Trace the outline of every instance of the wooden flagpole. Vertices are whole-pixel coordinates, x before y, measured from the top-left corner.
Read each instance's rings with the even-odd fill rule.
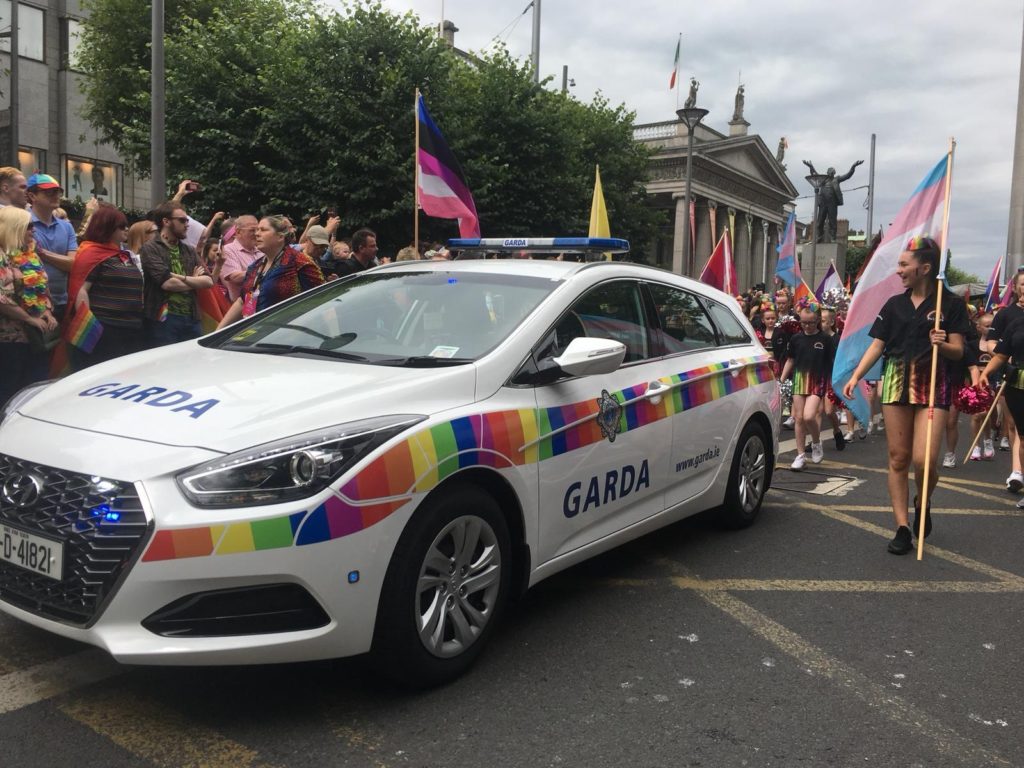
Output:
[[[419,141],[419,109],[420,93],[418,88],[416,88],[414,102],[415,137],[414,158],[414,237],[413,246],[418,258],[419,252],[419,221],[420,197],[418,155]]]
[[[992,414],[995,409],[999,399],[1002,395],[1006,385],[1005,377],[996,394],[983,422],[970,447],[964,456],[963,463],[967,462],[970,456],[981,437],[990,419]]]
[[[931,449],[933,433],[935,391],[938,360],[938,345],[932,345],[931,374],[929,388],[928,415],[922,488],[919,499],[921,513],[918,533],[917,560],[920,561],[923,557],[925,530],[928,513],[929,488],[931,465]],[[948,236],[953,154],[955,150],[955,140],[951,138],[947,158],[947,165],[945,177],[945,195],[941,235],[939,260],[940,266],[944,263]],[[944,270],[940,270],[936,278],[936,295],[934,331],[940,331],[942,298],[944,287],[942,279]]]

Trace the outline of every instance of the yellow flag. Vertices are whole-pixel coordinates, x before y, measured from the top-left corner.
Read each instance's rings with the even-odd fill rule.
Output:
[[[595,166],[595,182],[590,219],[588,236],[592,238],[607,238],[611,237],[609,220],[601,183],[599,166]],[[611,254],[605,254],[606,259],[611,260]]]

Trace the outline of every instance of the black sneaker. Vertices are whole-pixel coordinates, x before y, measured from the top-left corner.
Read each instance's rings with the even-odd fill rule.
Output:
[[[845,440],[843,434],[841,430],[834,430],[834,436],[835,446],[837,451],[841,451],[845,449]]]
[[[921,513],[918,496],[914,496],[914,502],[915,516],[914,520],[913,533],[916,538],[920,529],[920,517]],[[930,513],[931,505],[930,499],[925,514],[925,531],[924,535],[926,539],[932,530],[932,517]]]
[[[912,535],[908,526],[899,526],[893,540],[889,543],[887,548],[890,553],[897,555],[904,555],[911,551],[912,547]]]

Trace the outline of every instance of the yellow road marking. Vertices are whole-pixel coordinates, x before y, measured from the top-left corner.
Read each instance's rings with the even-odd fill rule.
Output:
[[[865,580],[811,580],[789,579],[723,579],[707,580],[684,577],[672,577],[671,581],[679,588],[703,591],[762,591],[817,592],[880,593],[997,593],[1024,592],[1024,581],[887,581]]]
[[[695,593],[795,660],[812,674],[821,676],[848,692],[907,731],[916,733],[932,744],[938,752],[963,765],[1011,766],[1012,764],[1001,756],[976,744],[903,698],[893,695],[891,689],[874,682],[855,668],[831,656],[758,610],[725,592],[699,590]]]
[[[267,764],[259,762],[259,754],[256,750],[231,740],[169,708],[156,703],[155,697],[146,697],[122,688],[92,692],[61,703],[60,708],[64,713],[141,759],[160,767],[175,768],[247,768]]]
[[[932,507],[932,514],[947,516],[959,515],[964,516],[978,516],[1011,517],[1017,518],[1021,517],[1021,512],[1012,507],[1003,510],[989,509],[943,508]],[[850,512],[891,513],[893,509],[889,506],[836,505],[831,508],[837,511]]]
[[[1024,580],[1024,577],[1005,571],[933,545],[926,545],[926,551],[930,554],[1000,581],[1009,581],[1014,582]],[[859,528],[885,538],[891,538],[891,530],[838,511],[808,502],[796,501],[795,506],[816,511],[823,515]]]
[[[21,670],[0,675],[0,714],[4,714],[123,673],[129,669],[116,663],[105,651],[96,649],[76,653],[57,660],[31,666]]]

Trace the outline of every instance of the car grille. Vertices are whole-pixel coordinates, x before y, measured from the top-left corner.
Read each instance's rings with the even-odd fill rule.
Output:
[[[0,493],[0,521],[19,529],[63,542],[64,548],[63,578],[59,582],[0,560],[0,599],[41,616],[77,625],[88,625],[97,619],[149,535],[150,528],[134,484],[66,471],[0,454],[0,490],[9,478],[31,473],[42,483],[42,491],[35,503],[19,508]]]

